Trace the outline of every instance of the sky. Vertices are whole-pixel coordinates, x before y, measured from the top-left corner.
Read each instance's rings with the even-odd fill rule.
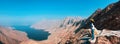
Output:
[[[86,18],[90,16],[93,12],[99,8],[103,8],[102,9],[106,7],[106,6],[110,4],[119,1],[117,0],[0,0],[0,24],[9,24],[7,25],[12,24],[25,24],[23,25],[28,24],[32,24],[39,21],[44,20],[58,19],[62,19],[68,16],[80,16],[84,18]]]

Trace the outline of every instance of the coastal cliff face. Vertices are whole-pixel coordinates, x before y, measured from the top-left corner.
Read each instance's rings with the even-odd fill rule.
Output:
[[[20,42],[28,40],[28,39],[25,33],[19,31],[13,30],[8,28],[0,27],[0,38],[1,44],[20,44]]]

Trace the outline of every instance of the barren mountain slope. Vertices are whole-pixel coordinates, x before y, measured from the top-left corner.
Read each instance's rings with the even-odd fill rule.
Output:
[[[7,28],[0,27],[0,41],[5,44],[20,44],[20,42],[28,40],[27,35],[26,37],[26,33],[14,30]]]

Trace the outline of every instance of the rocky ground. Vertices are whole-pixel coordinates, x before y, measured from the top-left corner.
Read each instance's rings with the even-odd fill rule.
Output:
[[[22,42],[23,41],[29,40],[28,39],[26,33],[15,30],[9,29],[11,28],[0,27],[0,41],[4,44],[18,44]]]
[[[120,44],[120,36],[119,33],[120,35],[120,30],[118,31],[114,31],[106,29],[103,29],[102,33],[96,38],[96,40],[95,44]]]

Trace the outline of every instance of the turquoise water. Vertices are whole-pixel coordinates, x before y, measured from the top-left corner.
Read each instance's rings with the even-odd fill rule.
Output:
[[[49,33],[46,31],[42,30],[38,30],[31,28],[29,27],[31,26],[13,26],[15,29],[16,30],[22,31],[27,33],[28,38],[35,40],[41,41],[42,40],[46,40],[50,34],[51,33]]]

